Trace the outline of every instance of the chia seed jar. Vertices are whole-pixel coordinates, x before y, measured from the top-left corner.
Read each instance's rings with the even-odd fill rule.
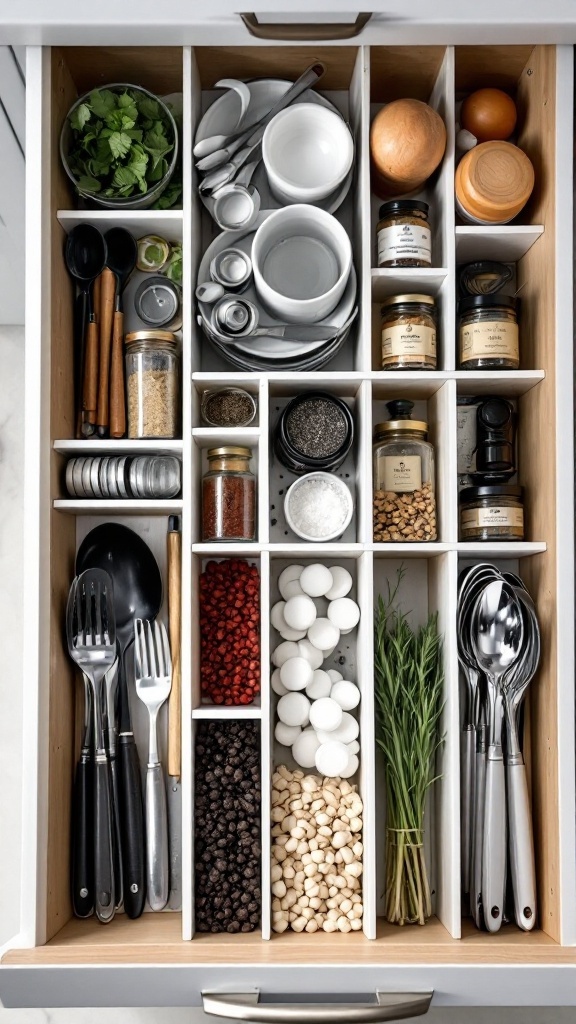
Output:
[[[354,421],[351,411],[343,400],[324,392],[309,392],[293,399],[282,412],[274,432],[274,450],[279,461],[288,469],[297,474],[305,473],[314,470],[333,472],[342,465],[352,446],[354,435]]]

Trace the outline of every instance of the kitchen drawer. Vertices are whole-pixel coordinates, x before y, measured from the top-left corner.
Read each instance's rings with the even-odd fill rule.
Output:
[[[199,1005],[201,990],[341,995],[434,990],[437,1005],[574,1003],[576,972],[576,899],[574,757],[572,410],[572,49],[564,46],[348,46],[85,47],[29,50],[26,443],[26,550],[25,781],[22,932],[1,962],[0,991],[6,1005]],[[315,373],[241,374],[219,360],[194,323],[192,296],[197,267],[214,229],[195,195],[191,151],[195,127],[220,77],[297,76],[314,57],[329,65],[322,87],[347,117],[355,137],[357,162],[355,185],[338,215],[351,234],[361,310],[349,340],[332,364]],[[171,512],[182,514],[182,912],[146,913],[136,922],[119,915],[109,926],[72,918],[69,896],[70,783],[78,739],[73,669],[62,644],[63,616],[77,543],[95,521],[116,517],[158,545]],[[269,613],[281,569],[295,559],[347,565],[363,615],[346,655],[362,690],[360,790],[364,801],[364,934],[270,934],[270,776],[282,753],[274,748],[269,680]],[[65,454],[92,447],[74,441],[71,342],[72,289],[61,258],[65,232],[82,218],[104,226],[123,224],[138,237],[150,229],[183,242],[184,282],[182,437],[168,446],[183,457],[183,497],[167,503],[74,501],[64,498],[62,467]],[[459,728],[456,608],[458,571],[467,561],[489,559],[520,571],[537,603],[543,637],[543,665],[530,691],[528,757],[537,854],[539,927],[527,935],[510,925],[494,936],[476,931],[462,906],[460,892]],[[403,600],[421,616],[436,609],[445,639],[444,742],[428,837],[436,916],[423,928],[390,926],[380,917],[383,853],[382,776],[374,756],[372,621],[375,598],[404,563]],[[260,723],[262,780],[262,930],[242,935],[194,934],[193,751],[197,721],[250,714]],[[183,91],[183,208],[157,212],[78,212],[59,163],[58,138],[63,117],[77,94],[107,81],[133,81],[161,94]],[[436,266],[433,271],[375,269],[374,239],[379,201],[370,194],[368,136],[371,115],[384,103],[404,94],[430,101],[447,121],[449,147],[440,171],[425,190],[434,210]],[[286,488],[271,451],[269,432],[287,398],[317,386],[341,395],[354,409],[358,435],[348,468],[357,503],[353,522],[342,541],[321,546],[300,542],[273,513]],[[460,93],[487,82],[516,90],[523,127],[520,141],[536,165],[537,185],[532,199],[515,224],[494,228],[456,224],[453,203],[455,103]],[[458,395],[514,394],[519,406],[519,472],[527,493],[527,541],[520,543],[461,544],[458,537],[456,412]],[[259,564],[261,580],[262,698],[247,711],[206,706],[199,696],[198,577],[207,559],[239,555]],[[432,544],[375,544],[372,539],[371,435],[386,400],[402,395],[423,404],[437,452],[439,536]],[[522,366],[518,372],[460,372],[456,368],[454,299],[457,262],[482,256],[514,262],[522,301]],[[258,482],[258,537],[252,545],[201,544],[198,487],[207,446],[233,438],[251,445]],[[383,373],[377,368],[379,302],[401,286],[407,290],[422,288],[437,295],[442,324],[439,369],[428,373]],[[239,432],[200,427],[200,394],[209,383],[240,383],[259,396],[258,425]],[[108,450],[131,451],[133,442],[109,442]]]

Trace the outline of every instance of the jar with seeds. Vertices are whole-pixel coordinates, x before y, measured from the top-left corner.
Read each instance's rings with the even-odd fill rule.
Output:
[[[435,489],[434,446],[427,440],[428,423],[411,419],[414,402],[401,399],[386,403],[391,420],[376,425],[374,432],[373,467],[374,478],[373,533],[375,542],[434,542],[437,537]]]
[[[126,379],[129,438],[176,438],[179,428],[179,359],[176,335],[167,331],[156,330],[135,332],[126,335]]]

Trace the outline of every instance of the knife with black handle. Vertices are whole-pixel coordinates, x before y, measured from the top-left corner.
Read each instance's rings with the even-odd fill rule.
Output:
[[[145,874],[145,837],[140,764],[132,728],[126,681],[124,659],[121,659],[119,673],[119,731],[116,754],[119,797],[123,880],[124,910],[129,918],[136,919],[143,913],[146,895]]]

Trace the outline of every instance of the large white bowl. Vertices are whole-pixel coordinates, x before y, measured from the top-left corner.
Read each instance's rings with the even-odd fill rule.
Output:
[[[276,115],[266,127],[262,143],[262,154],[272,192],[278,199],[291,202],[314,202],[325,198],[336,189],[346,177],[352,165],[354,154],[353,140],[347,125],[339,115],[328,109],[308,103],[299,103],[288,107]]]
[[[314,206],[299,204],[276,210],[263,222],[255,233],[252,249],[252,259],[255,285],[258,295],[269,311],[288,322],[313,323],[324,319],[336,308],[345,290],[352,264],[352,250],[348,234],[335,217]]]

